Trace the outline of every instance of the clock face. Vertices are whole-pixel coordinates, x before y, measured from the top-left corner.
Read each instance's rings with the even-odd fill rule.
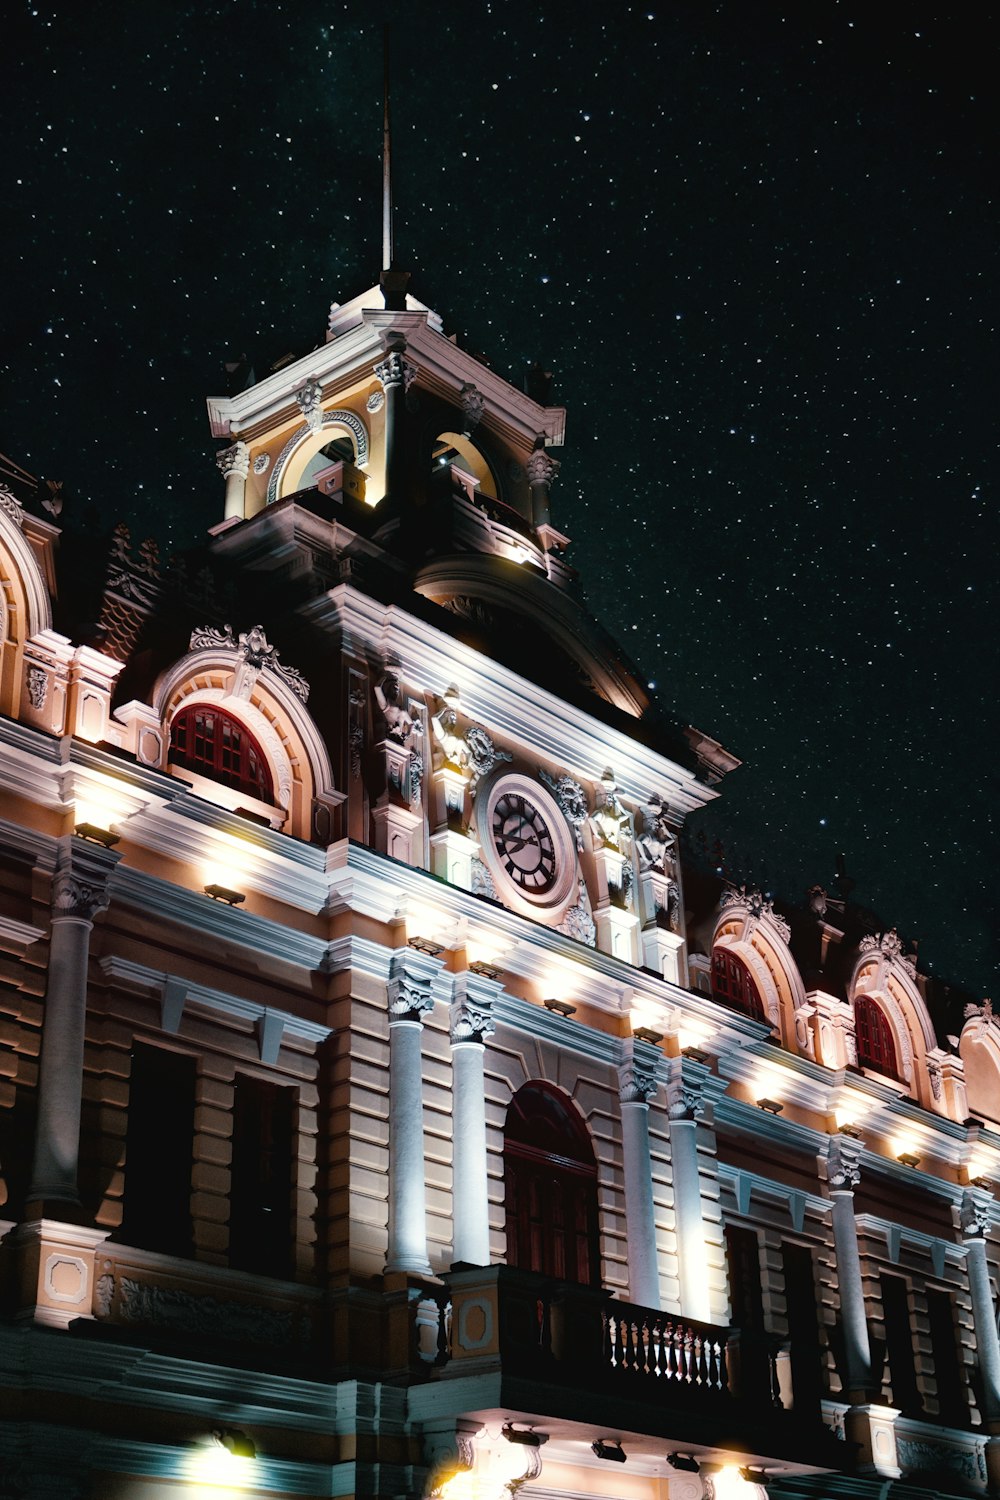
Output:
[[[577,889],[577,867],[574,837],[556,801],[532,776],[504,770],[483,783],[476,798],[475,819],[482,859],[494,883],[497,898],[513,909],[536,918],[559,921]]]
[[[543,894],[551,890],[555,882],[557,860],[553,837],[541,812],[523,794],[510,790],[501,793],[492,807],[492,837],[494,848],[509,878],[526,894]]]

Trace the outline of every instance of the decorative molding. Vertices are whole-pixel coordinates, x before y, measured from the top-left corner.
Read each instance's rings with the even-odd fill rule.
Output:
[[[591,913],[587,896],[585,883],[581,877],[578,882],[578,902],[568,910],[560,926],[559,930],[575,941],[585,944],[592,948],[596,946],[596,926]]]
[[[27,672],[27,691],[30,704],[37,711],[44,709],[48,697],[49,679],[49,673],[43,668],[37,665],[30,665]]]
[[[864,955],[873,954],[881,955],[890,965],[899,962],[912,980],[916,975],[916,962],[914,958],[903,953],[903,944],[895,928],[883,933],[863,936],[859,944],[859,952]]]
[[[23,509],[16,497],[6,486],[0,484],[0,510],[11,518],[18,529],[23,529],[24,521]]]
[[[215,456],[215,462],[222,476],[227,480],[234,475],[245,481],[249,472],[249,447],[245,442],[237,441],[231,445],[218,451]]]
[[[222,631],[210,626],[196,627],[190,635],[189,650],[225,650],[237,653],[253,674],[265,670],[275,673],[304,704],[308,702],[310,685],[299,671],[280,662],[278,650],[268,642],[262,626],[256,625],[234,637],[232,628],[228,623]],[[248,699],[254,682],[252,677],[249,683],[243,683],[244,691],[241,696]]]
[[[341,426],[347,428],[354,442],[356,451],[356,467],[363,468],[367,465],[369,457],[369,442],[367,429],[356,413],[346,409],[338,409],[323,414],[320,429],[332,426]],[[307,423],[294,430],[275,460],[266,495],[266,504],[271,505],[277,500],[280,481],[291,455],[314,431]]]
[[[463,418],[465,435],[469,437],[481,421],[485,406],[485,397],[473,382],[463,382],[459,394]]]
[[[562,773],[557,778],[543,769],[539,771],[539,778],[551,791],[560,809],[573,832],[577,850],[582,851],[584,846],[582,830],[588,816],[586,794],[583,787],[567,773]]]
[[[827,1168],[827,1180],[831,1190],[841,1192],[852,1192],[860,1185],[861,1175],[861,1160],[865,1149],[863,1143],[844,1136],[834,1136],[829,1138],[829,1143],[826,1154]]]
[[[773,901],[755,887],[741,886],[737,889],[733,888],[725,890],[721,896],[719,905],[721,910],[732,908],[741,909],[757,922],[765,920],[775,928],[785,944],[789,944],[791,934],[790,927],[786,920],[774,910]]]
[[[266,450],[257,455],[253,462],[253,472],[255,476],[261,476],[268,471],[271,461],[271,456]]]
[[[269,1308],[257,1301],[241,1302],[194,1295],[180,1289],[151,1284],[121,1274],[117,1279],[113,1294],[117,1304],[116,1321],[167,1328],[180,1333],[237,1342],[278,1346],[301,1345],[309,1340],[312,1322],[300,1311]],[[103,1296],[108,1300],[106,1287]]]

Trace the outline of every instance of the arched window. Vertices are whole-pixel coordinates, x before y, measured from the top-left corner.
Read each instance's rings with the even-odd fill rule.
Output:
[[[261,748],[253,736],[234,716],[212,705],[200,703],[181,710],[174,718],[171,733],[170,758],[177,764],[234,788],[267,803],[274,802],[271,776]]]
[[[887,1017],[876,1001],[869,996],[863,995],[856,998],[854,1007],[856,1039],[858,1059],[861,1066],[868,1067],[894,1079],[899,1077],[894,1036]]]
[[[756,983],[748,967],[738,955],[729,949],[718,947],[713,950],[712,965],[712,993],[716,1000],[756,1020],[766,1021],[767,1017]]]
[[[535,1082],[524,1085],[515,1095],[506,1113],[504,1150],[507,1250],[507,1264],[565,1281],[597,1285],[600,1281],[597,1199],[597,1166],[586,1125],[570,1099],[549,1084]]]

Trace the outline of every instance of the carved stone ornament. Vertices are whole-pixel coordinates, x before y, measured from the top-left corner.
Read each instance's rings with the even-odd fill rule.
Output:
[[[412,751],[410,757],[408,769],[409,781],[409,802],[412,809],[418,809],[421,803],[421,792],[424,773],[424,763],[421,755],[417,751]]]
[[[672,879],[676,877],[676,838],[670,828],[667,817],[667,806],[655,792],[644,809],[642,833],[636,838],[636,848],[641,872],[656,871]]]
[[[655,1096],[657,1089],[657,1081],[653,1073],[637,1066],[633,1060],[619,1068],[619,1095],[621,1103],[636,1103],[648,1106],[651,1099]]]
[[[526,461],[525,468],[530,486],[544,485],[549,486],[557,475],[560,465],[558,460],[553,459],[543,446],[536,446]],[[543,438],[540,443],[544,444]]]
[[[322,383],[314,378],[309,378],[295,393],[295,400],[310,430],[317,431],[323,426],[322,399]]]
[[[571,938],[592,947],[596,946],[596,926],[590,911],[584,883],[581,878],[578,889],[578,903],[568,910],[559,930]]]
[[[473,383],[466,382],[462,386],[459,394],[463,416],[465,434],[469,435],[481,421],[485,405],[485,397]]]
[[[80,879],[69,870],[59,870],[53,878],[52,899],[53,918],[72,918],[91,922],[97,914],[107,909],[110,899],[107,884],[93,884]]]
[[[703,1088],[701,1083],[685,1077],[682,1068],[678,1067],[667,1082],[667,1106],[670,1119],[691,1121],[699,1119],[704,1111],[705,1103]]]
[[[767,920],[776,930],[786,944],[790,942],[791,930],[786,920],[774,910],[773,901],[755,887],[741,886],[737,889],[726,889],[720,899],[720,909],[740,907],[747,911],[748,915],[758,921]]]
[[[240,440],[231,445],[217,452],[215,456],[216,464],[224,478],[228,480],[231,475],[235,475],[245,480],[249,472],[249,446]]]
[[[494,1035],[496,1028],[495,1023],[488,1009],[464,999],[452,1008],[450,1036],[453,1043],[472,1042],[481,1043]]]
[[[115,1279],[113,1274],[106,1272],[97,1279],[95,1286],[94,1303],[95,1314],[97,1318],[107,1318],[110,1314],[114,1295]]]
[[[842,1136],[835,1136],[830,1138],[827,1156],[827,1177],[830,1188],[836,1191],[846,1191],[853,1192],[859,1185],[861,1178],[860,1160],[864,1148],[861,1142]]]
[[[408,750],[423,737],[423,724],[418,710],[412,704],[408,709],[403,703],[398,676],[392,671],[386,671],[380,681],[374,685],[374,694],[385,728],[385,736]]]
[[[500,763],[513,760],[509,752],[498,750],[488,732],[480,726],[472,724],[463,732],[459,726],[457,706],[459,697],[457,687],[446,688],[441,709],[433,716],[431,724],[434,737],[442,753],[446,765],[464,771],[471,777],[471,790]]]
[[[27,679],[27,688],[30,705],[37,711],[43,710],[47,700],[49,681],[49,675],[41,666],[33,665],[28,668]]]
[[[293,1312],[262,1307],[259,1301],[244,1303],[194,1295],[178,1289],[151,1285],[123,1275],[119,1283],[118,1318],[123,1322],[160,1326],[183,1333],[234,1341],[286,1346],[296,1341],[296,1316]],[[298,1329],[298,1338],[309,1330],[305,1326]]]
[[[900,962],[912,978],[916,973],[916,963],[914,958],[903,953],[903,944],[896,930],[892,929],[888,932],[862,937],[858,950],[863,954],[880,954],[888,963]]]
[[[973,1483],[986,1479],[986,1467],[982,1447],[978,1444],[972,1449],[900,1436],[896,1437],[896,1449],[898,1462],[907,1473],[908,1479],[911,1474],[948,1472],[957,1476],[962,1480]]]
[[[596,845],[628,853],[631,847],[631,816],[618,797],[617,786],[613,771],[608,767],[601,777],[602,800],[589,820]]]
[[[271,461],[271,457],[267,450],[258,454],[253,463],[253,472],[256,476],[260,476],[267,472]]]
[[[383,360],[373,367],[377,379],[387,392],[391,387],[402,385],[407,392],[417,375],[417,368],[406,359],[402,349],[392,349],[387,351]]]
[[[488,868],[478,856],[473,858],[472,867],[472,893],[494,901],[498,899],[495,885],[491,874]]]
[[[227,624],[222,632],[212,627],[199,627],[192,631],[189,643],[190,651],[221,648],[238,652],[248,667],[255,671],[266,669],[276,674],[304,704],[308,701],[310,686],[300,672],[281,663],[277,649],[268,643],[263,628],[258,624],[234,639],[232,627]]]
[[[422,1021],[424,1016],[434,1009],[434,1001],[430,991],[430,979],[404,973],[390,981],[388,991],[390,1020]]]
[[[368,412],[373,414],[378,412],[384,405],[385,399],[383,391],[379,390],[371,393],[368,397],[366,403],[366,408]]]
[[[470,725],[465,734],[465,739],[468,750],[468,762],[472,775],[471,786],[474,791],[480,779],[491,773],[498,763],[512,761],[512,756],[509,752],[497,749],[490,735],[480,725]]]
[[[23,510],[15,495],[5,486],[0,485],[0,509],[10,517],[19,528],[23,528]]]
[[[967,1189],[963,1194],[960,1210],[960,1223],[963,1234],[968,1238],[982,1238],[986,1236],[992,1223],[992,1197],[982,1192],[974,1192]]]
[[[577,849],[583,850],[583,826],[587,819],[587,803],[585,791],[582,786],[566,773],[554,778],[544,770],[539,770],[539,777],[552,793],[560,809],[573,831]]]

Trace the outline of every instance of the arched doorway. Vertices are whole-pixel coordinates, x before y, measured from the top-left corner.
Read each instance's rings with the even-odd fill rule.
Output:
[[[561,1280],[590,1285],[600,1284],[596,1161],[585,1122],[569,1097],[547,1083],[534,1082],[524,1085],[513,1098],[506,1114],[504,1146],[507,1249],[507,1264]]]

